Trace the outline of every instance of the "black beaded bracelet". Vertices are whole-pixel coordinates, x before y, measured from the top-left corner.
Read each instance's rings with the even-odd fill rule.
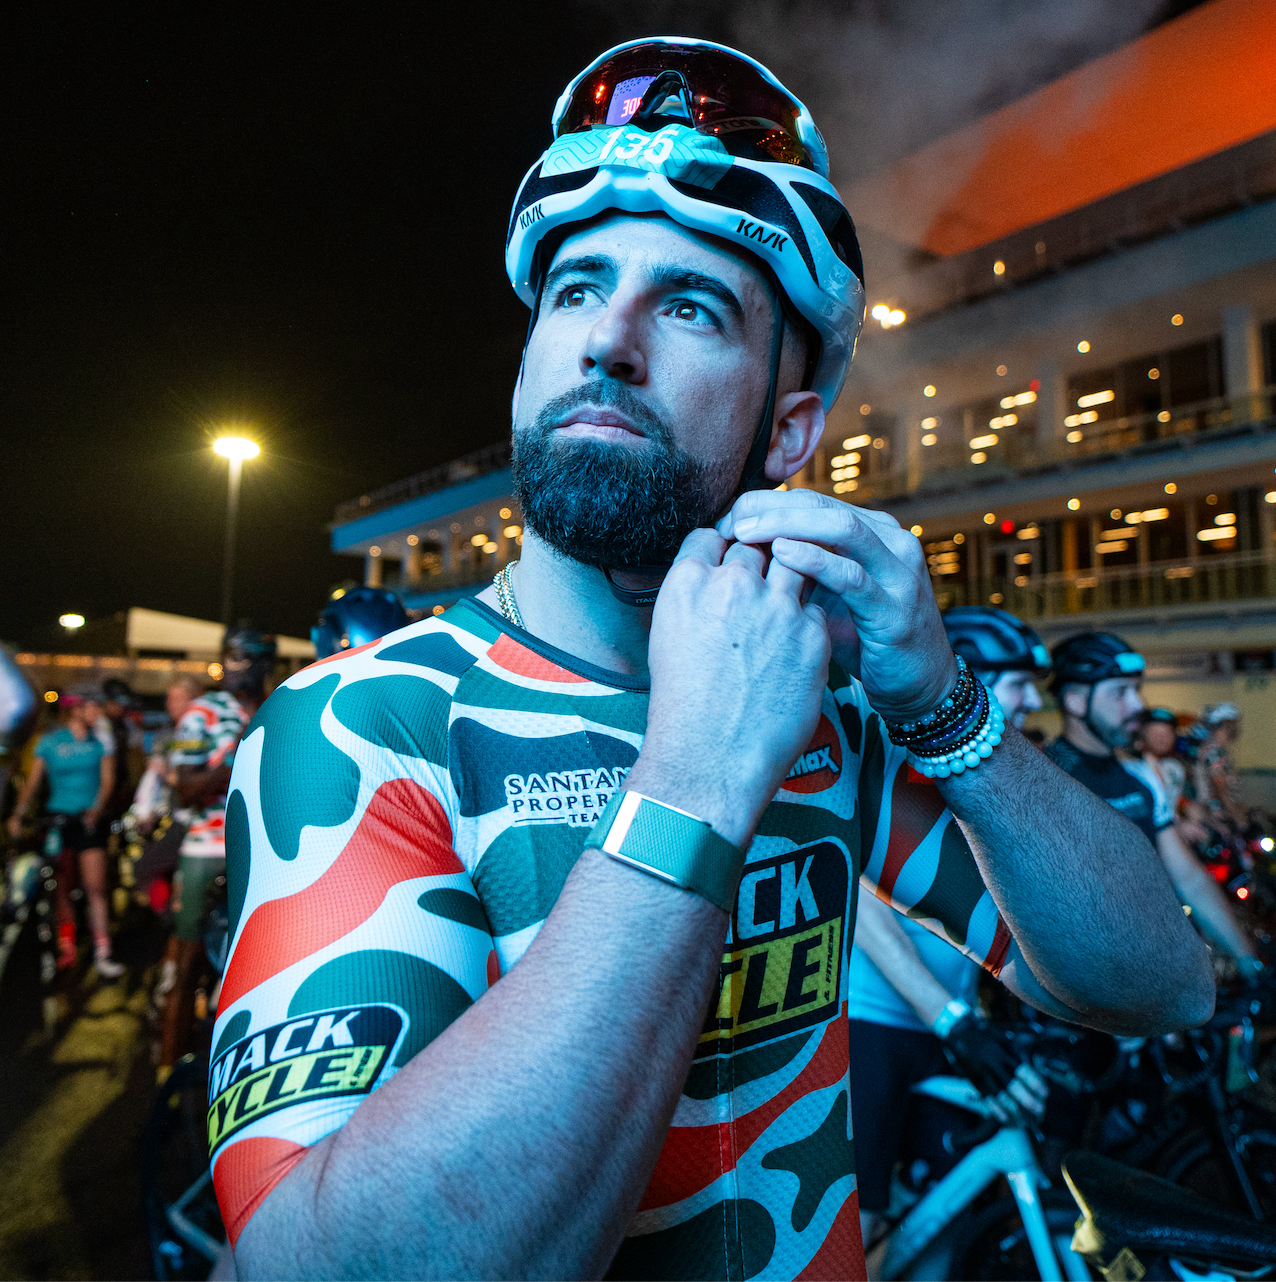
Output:
[[[949,732],[955,730],[968,720],[979,706],[983,684],[970,671],[963,657],[956,656],[959,676],[954,690],[936,709],[915,721],[907,722],[884,721],[888,734],[895,745],[914,749],[948,737]]]

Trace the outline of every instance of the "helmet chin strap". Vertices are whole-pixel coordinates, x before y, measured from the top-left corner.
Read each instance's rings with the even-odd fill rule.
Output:
[[[744,465],[739,485],[723,509],[723,514],[740,495],[749,490],[766,488],[765,466],[770,446],[784,330],[784,316],[777,286],[772,289],[773,321],[772,344],[768,392],[757,430]],[[600,566],[613,596],[624,604],[640,608],[654,606],[660,587],[659,583],[649,588],[638,590],[627,589],[616,583],[611,568]],[[665,576],[672,563],[625,567],[621,572],[647,576]]]

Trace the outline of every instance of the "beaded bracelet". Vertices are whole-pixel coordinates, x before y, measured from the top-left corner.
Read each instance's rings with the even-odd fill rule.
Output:
[[[886,723],[888,733],[893,743],[907,750],[909,763],[927,778],[945,778],[978,766],[1001,741],[1006,720],[998,702],[981,680],[973,676],[962,656],[956,656],[959,673],[957,685],[937,709],[914,722]]]

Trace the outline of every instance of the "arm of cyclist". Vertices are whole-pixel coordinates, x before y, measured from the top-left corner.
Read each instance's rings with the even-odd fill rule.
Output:
[[[7,822],[8,832],[14,841],[20,839],[22,822],[44,775],[45,764],[42,758],[38,756],[33,757],[31,768],[27,776]]]
[[[1160,861],[1138,829],[1054,766],[1014,729],[1007,728],[1000,746],[979,768],[939,781],[939,789],[959,822],[982,878],[1039,985],[1072,1014],[1065,1018],[1113,1031],[1147,1035],[1201,1023],[1212,1011],[1213,983],[1207,953],[1185,920]],[[717,528],[727,536],[771,546],[773,557],[844,599],[859,634],[860,676],[873,709],[897,720],[933,708],[955,682],[955,663],[938,612],[920,543],[887,514],[853,507],[806,489],[789,492],[754,491],[741,496]],[[1021,965],[1004,976],[1010,987],[1019,982]]]
[[[114,787],[116,768],[114,753],[101,757],[99,768],[99,788],[92,805],[85,813],[85,821],[91,829],[95,825]]]
[[[179,765],[175,768],[172,787],[179,804],[186,806],[202,804],[215,800],[225,794],[231,778],[232,766],[223,764],[207,769],[192,765]]]
[[[940,788],[962,828],[982,874],[1014,938],[1017,952],[1003,969],[1002,980],[1026,1000],[1066,1019],[1116,1033],[1150,1036],[1201,1024],[1213,1013],[1214,985],[1208,954],[1184,916],[1162,862],[1138,827],[1060,770],[1009,726],[999,749],[980,768],[942,781]]]
[[[948,1060],[988,1098],[999,1121],[1011,1121],[1021,1109],[1038,1117],[1044,1112],[1048,1087],[1029,1065],[1020,1064],[983,1020],[935,978],[923,961],[915,945],[899,925],[896,912],[870,892],[861,895],[857,911],[854,943],[943,1042]]]
[[[1237,960],[1257,961],[1256,954],[1218,885],[1197,859],[1185,849],[1173,827],[1167,827],[1158,833],[1158,852],[1179,896],[1192,911],[1192,921],[1209,942]]]
[[[718,973],[728,916],[701,898],[587,850],[575,865],[538,935],[515,966],[489,988],[481,977],[491,937],[473,938],[461,976],[474,998],[450,1023],[442,1011],[415,1017],[438,1032],[340,1125],[308,1147],[258,1131],[214,1153],[214,1177],[232,1235],[241,1276],[602,1276],[618,1246],[655,1165],[691,1061]],[[655,610],[650,651],[652,686],[647,735],[625,785],[707,817],[725,838],[747,849],[757,818],[814,732],[828,666],[827,638],[818,614],[799,603],[800,579],[778,568],[765,580],[743,550],[720,567],[724,544],[709,531],[693,535],[666,580]],[[254,918],[271,921],[272,903],[253,904],[253,882],[222,993],[228,1022],[252,999],[237,969],[253,965]],[[235,866],[240,778],[248,779],[269,746],[269,718],[241,745],[228,807],[228,863]],[[256,1163],[292,1163],[283,1177],[243,1195],[238,1172]],[[436,826],[442,868],[463,876],[441,808]],[[250,799],[243,832],[264,831],[274,821]],[[317,690],[333,667],[293,677],[298,689]],[[341,662],[346,673],[377,664],[366,651]],[[253,877],[270,860],[253,835]],[[387,926],[408,931],[411,918],[386,917]],[[271,946],[267,923],[259,931],[262,950]],[[292,807],[293,799],[272,793],[272,804]]]

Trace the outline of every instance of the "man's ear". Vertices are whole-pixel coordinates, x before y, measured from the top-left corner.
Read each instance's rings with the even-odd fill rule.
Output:
[[[777,484],[785,481],[800,470],[813,454],[823,435],[825,423],[825,413],[822,398],[814,391],[807,390],[781,394],[777,399],[771,441],[764,469],[767,479]]]
[[[1086,710],[1086,696],[1083,690],[1073,686],[1064,689],[1061,693],[1061,701],[1065,712],[1077,718],[1084,718]]]

